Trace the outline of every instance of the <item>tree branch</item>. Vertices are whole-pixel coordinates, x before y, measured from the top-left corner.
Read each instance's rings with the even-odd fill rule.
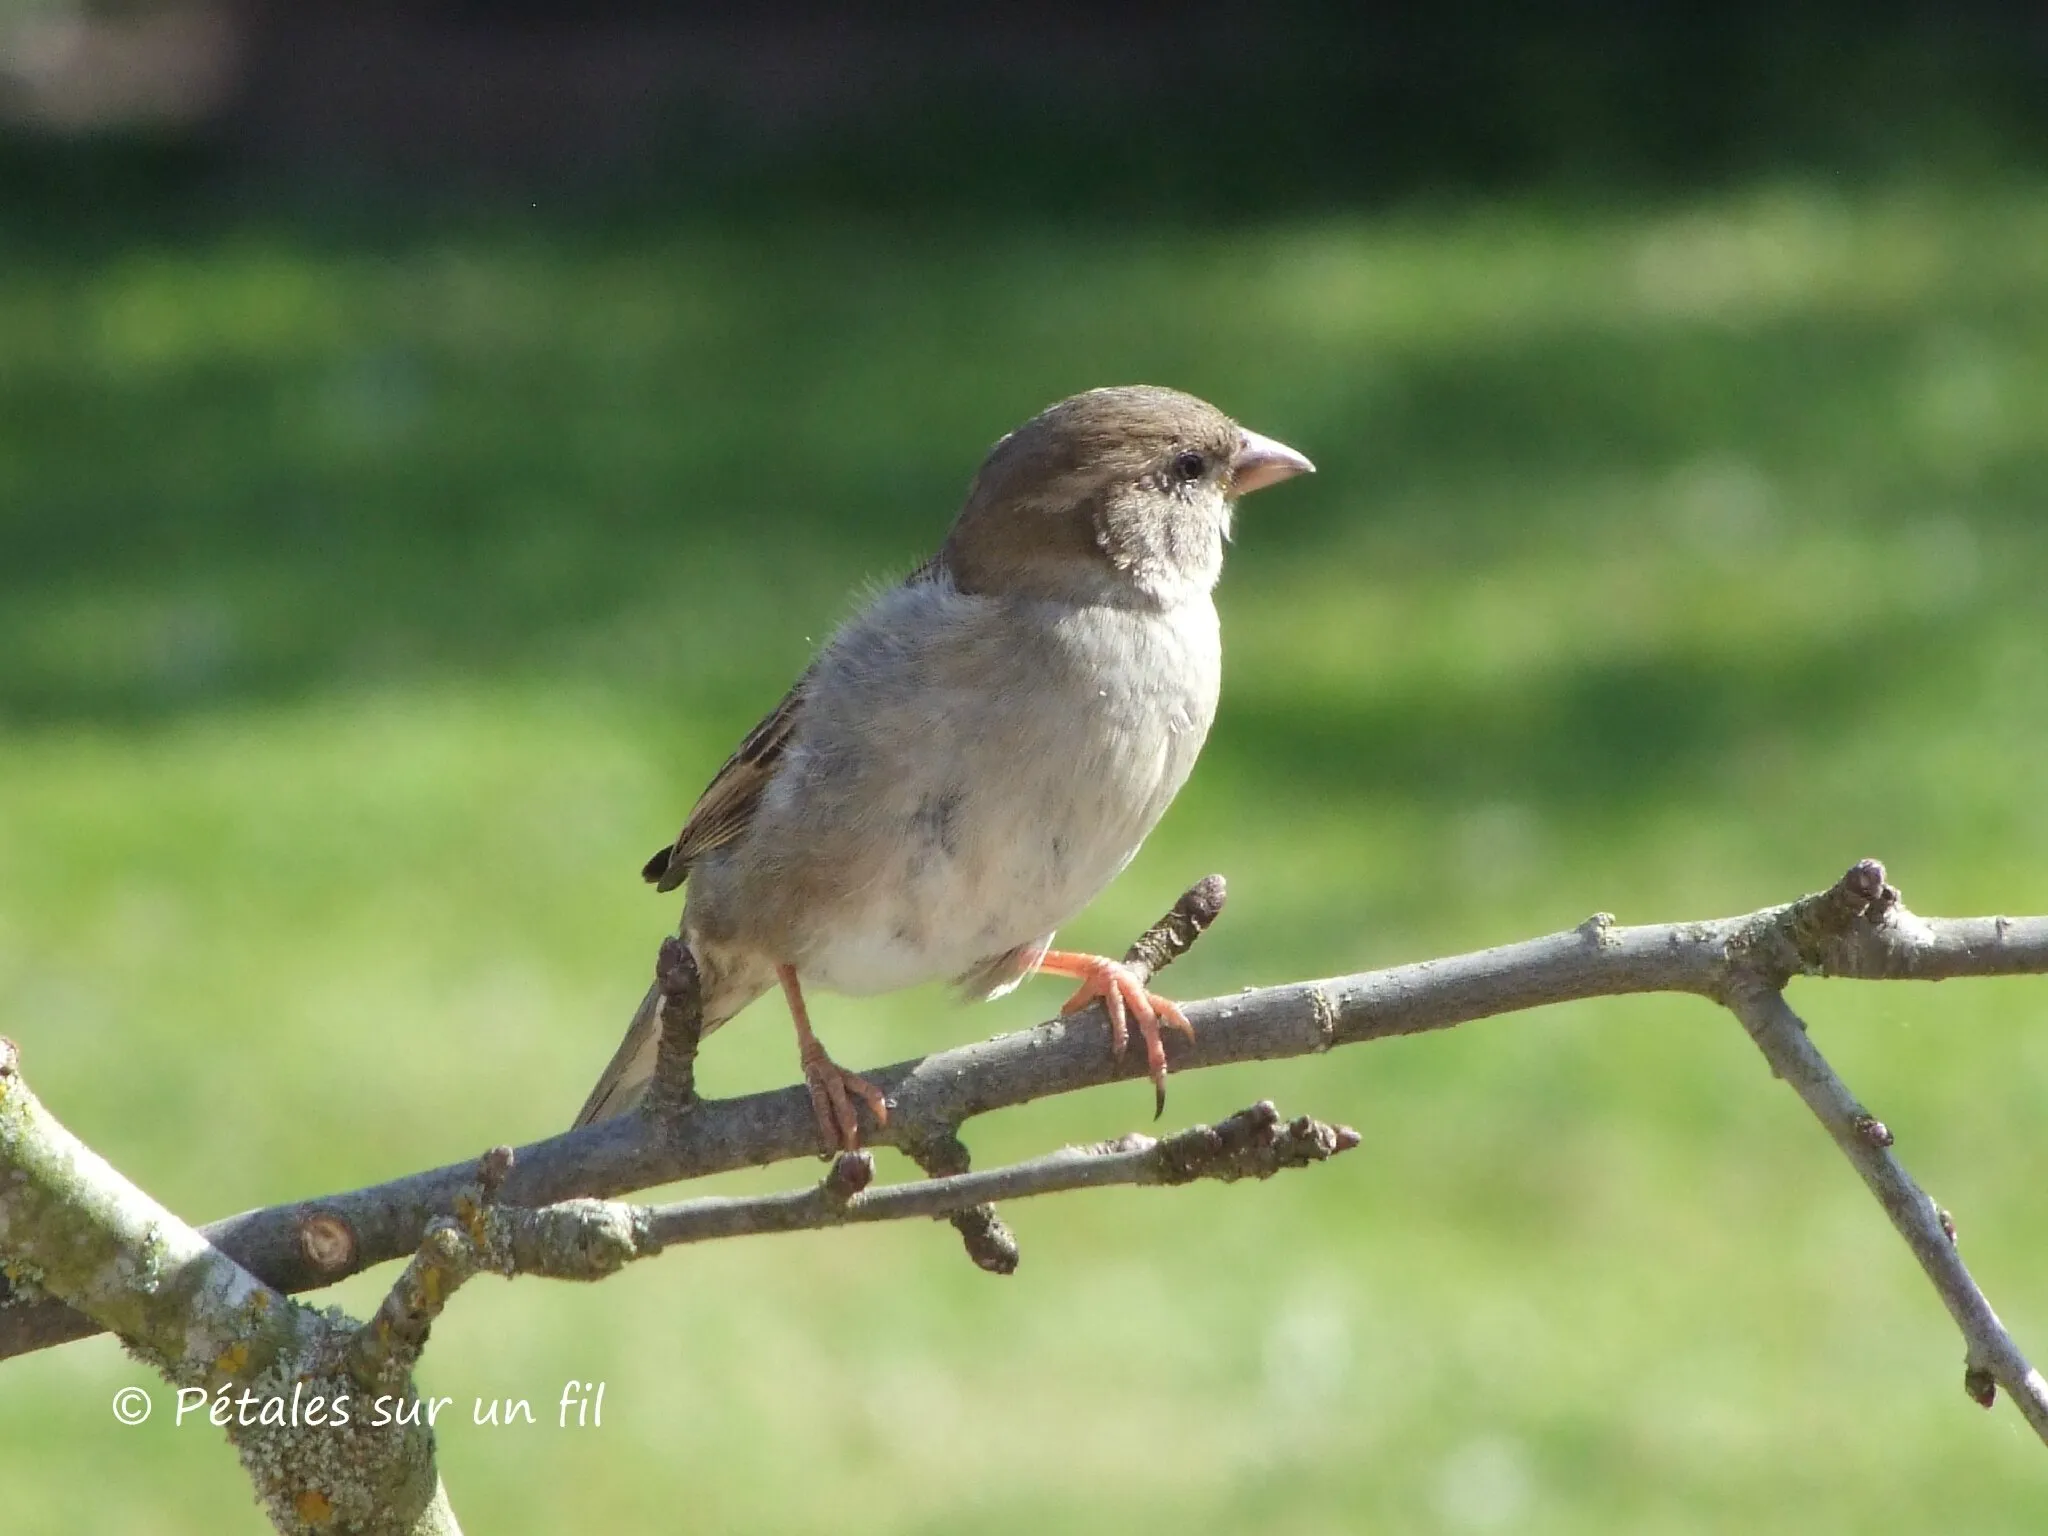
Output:
[[[818,1184],[802,1189],[747,1197],[701,1197],[651,1207],[579,1198],[536,1209],[495,1206],[437,1220],[378,1313],[386,1337],[404,1342],[420,1339],[453,1290],[480,1271],[593,1282],[670,1247],[738,1237],[951,1215],[991,1201],[1123,1185],[1171,1186],[1207,1179],[1231,1182],[1322,1162],[1360,1145],[1358,1133],[1303,1117],[1284,1123],[1271,1101],[1262,1101],[1212,1126],[1198,1125],[1160,1140],[1136,1132],[1111,1142],[1066,1148],[1005,1167],[871,1189],[875,1163],[867,1152],[840,1153]]]
[[[340,1370],[364,1335],[345,1319],[299,1305],[253,1276],[93,1153],[46,1110],[21,1078],[14,1043],[0,1039],[0,1239],[11,1281],[32,1283],[119,1334],[130,1350],[203,1407],[226,1400],[233,1411],[211,1421],[226,1429],[272,1522],[280,1531],[320,1530],[369,1536],[460,1536],[437,1471],[432,1429],[398,1414],[381,1426],[365,1416],[312,1429],[262,1407],[349,1395],[357,1380],[411,1404],[410,1359],[379,1354],[375,1372],[353,1379]]]
[[[2048,1443],[2048,1386],[2006,1330],[1959,1256],[1952,1221],[1904,1170],[1892,1152],[1893,1135],[1881,1121],[1867,1113],[1811,1041],[1805,1024],[1777,990],[1762,988],[1737,993],[1729,1002],[1777,1073],[1797,1092],[1868,1186],[1927,1275],[1963,1335],[1966,1347],[1963,1390],[1982,1407],[1992,1407],[1998,1386],[2004,1386],[2031,1427]]]
[[[1212,873],[1185,892],[1175,905],[1132,944],[1123,959],[1143,982],[1158,974],[1188,950],[1221,914],[1228,891],[1223,876]],[[984,1204],[953,1212],[950,1218],[971,1261],[986,1272],[1006,1275],[1015,1271],[1020,1257],[1017,1241],[991,1205]],[[957,1123],[898,1128],[898,1145],[930,1178],[967,1173],[971,1165],[970,1153],[958,1135]]]
[[[639,1218],[654,1249],[727,1237],[949,1215],[985,1202],[1120,1185],[1171,1186],[1207,1179],[1266,1178],[1283,1169],[1304,1167],[1357,1147],[1361,1138],[1348,1127],[1326,1125],[1305,1116],[1283,1124],[1271,1101],[1262,1101],[1213,1126],[1199,1125],[1159,1140],[1136,1132],[1111,1142],[1064,1149],[1004,1167],[896,1185],[863,1193],[873,1167],[867,1153],[841,1154],[827,1178],[809,1190],[755,1197],[704,1197],[643,1210]]]
[[[1187,1005],[1197,1038],[1168,1044],[1173,1071],[1315,1053],[1570,1000],[1661,991],[1696,994],[1735,1009],[1776,1070],[1803,1095],[1884,1203],[1966,1334],[1971,1393],[1984,1401],[1987,1382],[2005,1387],[2048,1440],[2048,1407],[2039,1378],[2006,1335],[1946,1239],[1929,1244],[1928,1202],[1874,1138],[1878,1129],[1819,1056],[1780,994],[1794,976],[1925,980],[2048,972],[2048,917],[1923,919],[1900,903],[1876,861],[1862,861],[1830,889],[1783,906],[1720,920],[1627,927],[1600,913],[1574,930],[1462,956],[1252,991]],[[687,1100],[522,1147],[503,1188],[505,1201],[533,1208],[598,1197],[819,1152],[807,1093],[796,1087],[719,1102]],[[891,1096],[891,1122],[870,1139],[928,1151],[974,1115],[1143,1073],[1139,1059],[1111,1060],[1104,1021],[1093,1011],[865,1073]],[[231,1217],[205,1229],[205,1235],[279,1290],[307,1289],[419,1249],[433,1220],[452,1213],[475,1168],[460,1163],[369,1188]],[[59,1308],[36,1302],[0,1308],[0,1359],[91,1331]],[[980,1191],[973,1205],[1007,1192],[998,1185],[953,1181],[999,1177],[949,1170],[916,1191]]]

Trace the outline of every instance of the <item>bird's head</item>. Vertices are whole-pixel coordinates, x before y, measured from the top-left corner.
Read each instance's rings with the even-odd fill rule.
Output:
[[[968,591],[1167,606],[1215,586],[1236,497],[1314,468],[1298,451],[1242,428],[1218,409],[1190,395],[1157,386],[1128,386],[1091,390],[1050,407],[995,444],[977,473],[941,556],[956,584]]]

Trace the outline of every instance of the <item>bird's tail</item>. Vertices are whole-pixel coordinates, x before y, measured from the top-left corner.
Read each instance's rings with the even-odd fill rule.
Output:
[[[572,1130],[627,1112],[641,1101],[652,1079],[660,1034],[661,993],[658,983],[651,986],[636,1011],[619,1046],[573,1122]]]
[[[651,986],[637,1009],[623,1039],[572,1124],[574,1130],[637,1109],[653,1079],[661,1033],[661,995],[658,982]],[[707,975],[703,992],[703,1019],[700,1037],[708,1035],[766,989],[764,985],[715,985]]]

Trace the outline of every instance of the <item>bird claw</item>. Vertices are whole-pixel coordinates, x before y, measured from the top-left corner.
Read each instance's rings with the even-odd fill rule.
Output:
[[[1150,992],[1136,972],[1128,964],[1100,958],[1080,974],[1080,986],[1061,1008],[1062,1015],[1074,1013],[1100,999],[1109,1021],[1112,1058],[1120,1062],[1126,1050],[1132,1018],[1145,1047],[1148,1075],[1155,1089],[1155,1118],[1164,1113],[1167,1067],[1161,1031],[1170,1027],[1192,1042],[1195,1034],[1191,1023],[1175,1002]]]
[[[825,1151],[857,1152],[861,1144],[859,1117],[853,1101],[856,1097],[866,1104],[878,1126],[886,1126],[889,1118],[886,1095],[874,1084],[835,1063],[820,1046],[814,1053],[805,1051],[802,1061],[805,1083]]]

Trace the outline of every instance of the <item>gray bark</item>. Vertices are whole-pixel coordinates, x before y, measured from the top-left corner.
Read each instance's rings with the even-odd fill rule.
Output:
[[[958,1129],[979,1113],[1144,1073],[1139,1053],[1114,1058],[1100,1010],[866,1073],[890,1096],[890,1121],[870,1139],[904,1147],[932,1178],[877,1190],[867,1154],[841,1154],[817,1186],[776,1195],[630,1206],[609,1198],[641,1188],[820,1152],[808,1097],[802,1087],[712,1103],[694,1098],[695,978],[686,953],[670,942],[657,969],[664,1033],[656,1086],[644,1113],[375,1186],[188,1229],[69,1135],[26,1090],[11,1046],[0,1051],[0,1245],[13,1296],[0,1308],[0,1359],[109,1327],[175,1383],[278,1393],[300,1381],[339,1391],[406,1393],[430,1323],[462,1284],[482,1271],[593,1280],[676,1243],[910,1217],[953,1216],[978,1264],[1004,1270],[1016,1254],[988,1202],[1090,1187],[1266,1176],[1356,1147],[1356,1134],[1304,1118],[1284,1126],[1270,1104],[1159,1140],[1138,1136],[972,1172]],[[1965,1392],[1988,1407],[2002,1387],[2048,1443],[2048,1391],[1963,1265],[1949,1218],[1898,1164],[1889,1133],[1834,1073],[1783,996],[1795,976],[1920,980],[2048,972],[2048,918],[1923,919],[1907,910],[1875,861],[1861,861],[1830,889],[1783,906],[1714,921],[1624,927],[1601,913],[1569,932],[1451,958],[1187,1004],[1197,1038],[1168,1045],[1172,1070],[1304,1055],[1574,999],[1656,992],[1689,992],[1727,1007],[1865,1180],[1948,1308],[1965,1340]],[[439,1532],[456,1529],[434,1466],[431,1432],[349,1435],[254,1425],[229,1431],[280,1529]],[[361,1326],[293,1304],[287,1295],[408,1254],[410,1260],[373,1318]],[[1148,973],[1181,954],[1221,908],[1220,880],[1196,888],[1132,950]]]
[[[233,1408],[224,1427],[275,1526],[285,1532],[359,1533],[363,1536],[460,1536],[439,1479],[431,1428],[397,1422],[379,1428],[364,1415],[348,1426],[307,1430],[284,1422],[283,1403],[292,1396],[372,1400],[377,1392],[411,1399],[411,1358],[389,1360],[378,1374],[350,1375],[348,1350],[358,1331],[345,1321],[300,1305],[261,1281],[114,1170],[49,1114],[22,1079],[15,1045],[0,1040],[0,1256],[12,1281],[34,1285],[112,1332],[174,1387],[202,1392],[210,1403],[224,1393]]]

